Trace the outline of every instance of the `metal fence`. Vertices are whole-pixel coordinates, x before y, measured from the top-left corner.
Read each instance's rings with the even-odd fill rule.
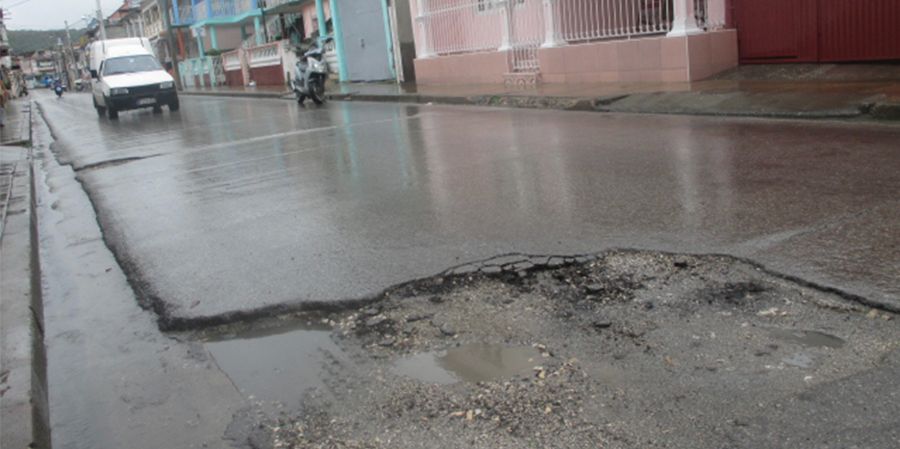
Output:
[[[423,28],[426,48],[420,49],[420,53],[443,55],[459,53],[466,53],[490,50],[495,50],[501,46],[501,27],[505,18],[500,13],[501,9],[496,7],[497,2],[490,0],[423,0],[420,18]]]
[[[537,52],[544,40],[544,25],[543,4],[542,0],[511,0],[507,11],[508,17],[508,24],[510,67],[513,72],[535,72],[539,70],[538,57]]]
[[[656,34],[668,32],[672,25],[673,9],[672,0],[557,0],[554,7],[557,23],[555,28],[559,39],[568,42],[575,42]]]
[[[675,8],[674,0],[420,0],[418,14],[420,36],[417,40],[419,55],[447,55],[485,51],[508,50],[511,71],[516,72],[539,71],[537,53],[539,48],[552,37],[554,45],[574,44],[609,39],[624,39],[640,36],[665,34],[672,30]],[[724,26],[724,0],[693,0],[694,14],[699,29],[710,29]],[[711,15],[710,4],[717,8]]]

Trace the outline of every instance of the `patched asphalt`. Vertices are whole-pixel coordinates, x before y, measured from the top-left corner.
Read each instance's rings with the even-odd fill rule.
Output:
[[[856,123],[782,121],[355,103],[332,103],[318,109],[280,100],[185,97],[179,114],[123,113],[119,122],[97,117],[87,95],[71,94],[60,100],[45,98],[38,102],[57,139],[53,149],[63,163],[71,163],[95,207],[105,238],[142,302],[164,318],[163,324],[186,326],[373,296],[392,285],[441,272],[446,268],[507,253],[580,254],[618,247],[737,255],[798,278],[844,290],[889,309],[900,310],[900,216],[899,127]]]

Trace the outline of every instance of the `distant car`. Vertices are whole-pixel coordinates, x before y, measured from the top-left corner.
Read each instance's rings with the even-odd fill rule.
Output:
[[[180,108],[179,101],[172,76],[164,70],[151,51],[149,41],[142,38],[130,38],[99,41],[91,45],[91,59],[92,93],[95,108],[100,116],[107,115],[111,119],[117,119],[120,111],[144,108],[153,108],[155,112],[161,111],[162,106],[167,106],[172,113]]]

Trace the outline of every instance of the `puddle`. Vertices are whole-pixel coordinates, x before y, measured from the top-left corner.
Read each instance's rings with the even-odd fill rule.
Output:
[[[801,368],[809,368],[814,364],[814,360],[809,354],[803,353],[797,353],[787,357],[783,358],[782,362],[787,365],[796,367]]]
[[[328,354],[342,359],[342,352],[330,338],[330,329],[326,327],[319,328],[309,327],[299,329],[293,326],[289,328],[279,328],[247,331],[233,336],[229,339],[205,342],[205,345],[218,364],[242,393],[264,401],[279,402],[289,406],[297,406],[305,391],[311,388],[322,386],[322,367],[329,362]]]
[[[536,366],[540,366],[543,358],[537,349],[527,346],[510,346],[498,344],[473,343],[443,351],[435,351],[416,354],[399,360],[394,367],[394,373],[429,383],[448,384],[462,381],[469,382],[480,382],[506,378],[529,373]]]
[[[769,334],[773,337],[779,340],[795,343],[808,347],[815,347],[842,348],[846,343],[846,341],[833,335],[817,331],[782,329],[769,329]]]

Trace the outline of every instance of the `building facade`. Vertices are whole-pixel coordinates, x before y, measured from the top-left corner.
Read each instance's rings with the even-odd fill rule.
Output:
[[[173,27],[186,33],[178,37],[179,55],[184,62],[179,66],[184,84],[190,87],[223,85],[285,85],[293,75],[293,67],[296,61],[295,46],[302,44],[307,46],[317,38],[332,37],[334,41],[327,45],[327,56],[336,75],[343,81],[371,81],[397,78],[389,0],[171,0],[172,6],[170,12]]]
[[[900,0],[459,0],[408,0],[415,20],[416,70],[418,82],[431,84],[490,83],[681,82],[704,79],[742,63],[863,61],[900,59]]]
[[[726,0],[409,0],[416,21],[415,36],[417,51],[416,72],[419,83],[445,84],[452,83],[508,83],[527,84],[539,82],[561,83],[610,82],[675,82],[701,79],[735,66],[738,61],[736,31],[728,26]]]

